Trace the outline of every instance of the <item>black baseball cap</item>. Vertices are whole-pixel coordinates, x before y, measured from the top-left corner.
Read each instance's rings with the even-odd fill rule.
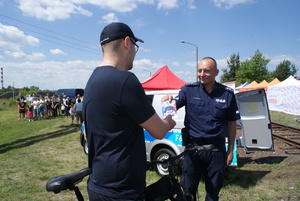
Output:
[[[119,23],[112,23],[106,26],[103,30],[100,36],[100,44],[103,45],[109,42],[119,39],[124,38],[127,36],[131,37],[135,39],[135,41],[140,41],[138,42],[144,43],[144,41],[143,40],[136,37],[134,35],[132,31],[129,26],[123,23],[117,22]]]

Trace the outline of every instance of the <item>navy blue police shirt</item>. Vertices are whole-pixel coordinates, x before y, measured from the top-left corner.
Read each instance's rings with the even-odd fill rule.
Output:
[[[236,121],[240,118],[236,101],[234,93],[232,89],[221,84],[216,82],[216,86],[214,90],[210,93],[208,93],[203,85],[199,81],[194,83],[189,83],[182,87],[176,99],[176,105],[178,109],[185,106],[185,111],[186,113],[184,123],[185,126],[191,136],[197,138],[209,138],[224,137],[228,137],[228,121]]]

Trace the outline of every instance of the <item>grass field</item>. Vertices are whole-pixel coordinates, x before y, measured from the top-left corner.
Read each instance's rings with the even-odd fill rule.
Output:
[[[87,158],[83,151],[79,141],[79,128],[70,124],[70,118],[61,117],[54,119],[47,119],[30,122],[22,120],[18,121],[18,112],[15,106],[9,106],[8,101],[0,101],[0,201],[15,201],[26,200],[30,201],[61,200],[65,201],[70,200],[77,200],[72,192],[66,191],[59,194],[55,194],[46,191],[45,186],[48,179],[55,176],[72,172],[78,170],[87,166]],[[300,200],[300,156],[291,156],[287,157],[274,157],[269,159],[267,163],[261,163],[258,161],[252,161],[248,158],[239,158],[239,167],[231,167],[227,169],[225,185],[220,194],[220,200],[254,200],[265,201],[269,200],[292,201]],[[293,122],[294,115],[282,115],[282,113],[271,113],[274,119],[284,119],[288,122]],[[155,181],[159,178],[155,172],[147,172],[147,183],[151,183]],[[87,200],[86,185],[86,179],[78,185]],[[200,183],[199,190],[200,200],[204,200],[204,184]]]

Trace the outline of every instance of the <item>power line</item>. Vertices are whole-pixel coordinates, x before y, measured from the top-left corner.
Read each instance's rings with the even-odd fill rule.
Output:
[[[26,30],[33,33],[40,34],[40,35],[55,39],[66,43],[70,43],[70,44],[82,47],[87,49],[91,49],[91,48],[78,44],[55,37],[45,34],[34,31],[26,28],[22,27],[9,23],[8,23],[4,21],[0,21],[5,23],[6,23],[6,24],[14,26],[20,29]],[[98,56],[99,52],[95,52],[88,50],[86,50],[76,47],[61,43],[49,40],[50,39],[44,39],[46,38],[39,37],[39,39],[54,43],[65,46],[70,47],[74,49],[75,49],[91,53],[96,54],[97,54]]]
[[[79,39],[69,36],[59,33],[55,32],[51,30],[47,29],[34,25],[31,24],[17,19],[1,14],[0,15],[0,16],[16,21],[30,26],[46,31],[52,33],[68,38],[68,39],[72,39],[82,43],[88,44],[92,46],[98,47],[97,45],[88,43],[89,42],[84,41],[80,39]]]

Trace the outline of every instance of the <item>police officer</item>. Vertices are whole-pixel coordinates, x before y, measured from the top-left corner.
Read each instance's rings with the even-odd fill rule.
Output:
[[[196,196],[198,185],[202,175],[204,176],[206,193],[206,201],[214,201],[219,200],[219,192],[223,185],[224,177],[224,168],[230,165],[233,159],[234,142],[236,135],[236,121],[240,118],[233,90],[215,81],[215,78],[218,74],[217,63],[212,57],[204,57],[198,64],[198,74],[199,82],[191,83],[184,86],[180,90],[179,95],[175,98],[176,102],[176,106],[178,109],[185,106],[186,113],[184,122],[186,135],[186,146],[193,146],[209,144],[214,144],[216,149],[211,151],[199,152],[199,153],[187,155],[183,160],[181,183],[185,194],[188,200],[196,200]],[[165,96],[161,101],[172,100],[172,96]],[[228,149],[226,152],[225,143],[225,137],[228,137]]]

